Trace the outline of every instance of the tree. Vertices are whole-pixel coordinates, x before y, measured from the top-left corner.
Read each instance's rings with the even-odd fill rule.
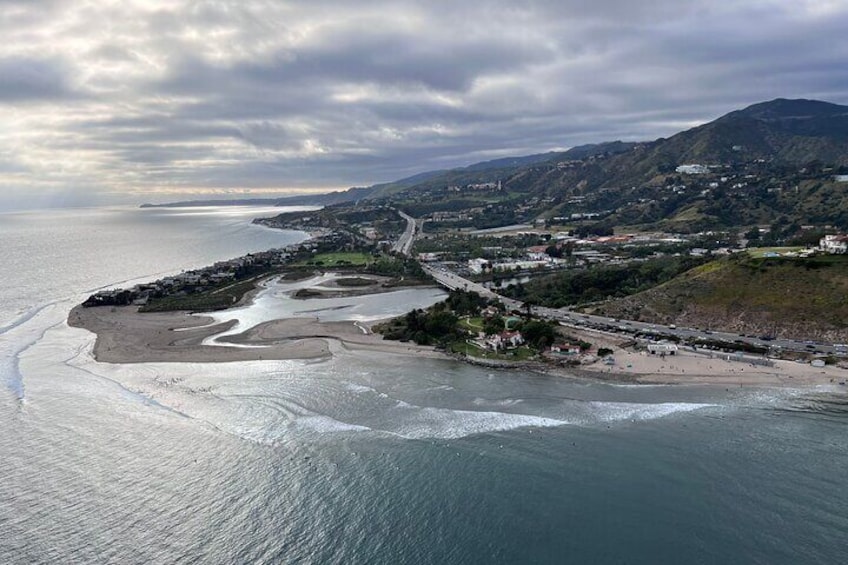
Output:
[[[483,330],[486,335],[491,335],[499,333],[503,331],[505,327],[505,323],[503,317],[497,316],[485,320]]]
[[[452,290],[446,301],[451,310],[459,316],[470,315],[474,315],[478,314],[480,310],[486,306],[487,300],[475,292],[471,291],[457,290]]]
[[[556,258],[561,258],[563,254],[563,250],[555,245],[549,245],[545,250],[545,252],[548,256]]]
[[[526,343],[538,349],[542,348],[549,344],[553,343],[556,339],[558,334],[556,326],[549,322],[536,320],[532,320],[524,323],[521,327],[521,333]]]
[[[532,308],[537,305],[536,304],[536,300],[532,298],[527,298],[524,302],[524,307],[528,318],[531,317],[532,313]]]
[[[448,311],[441,311],[439,312],[434,312],[428,315],[425,322],[424,329],[430,336],[437,336],[437,338],[442,338],[450,336],[454,334],[454,330],[458,319],[454,314]]]

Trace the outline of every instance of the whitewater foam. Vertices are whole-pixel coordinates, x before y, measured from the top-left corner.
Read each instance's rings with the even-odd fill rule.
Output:
[[[704,403],[682,403],[678,402],[660,403],[636,403],[614,402],[590,402],[594,414],[600,422],[611,422],[627,420],[634,421],[642,421],[662,418],[676,413],[689,412],[705,408],[711,408],[719,405]]]

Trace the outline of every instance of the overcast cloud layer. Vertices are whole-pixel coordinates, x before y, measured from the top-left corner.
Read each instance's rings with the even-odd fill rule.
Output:
[[[674,0],[402,1],[306,1],[0,0],[0,208],[105,202],[140,202],[229,195],[265,196],[296,189],[333,189],[392,180],[422,171],[468,164],[493,157],[543,152],[589,142],[651,139],[672,134],[749,104],[778,97],[806,97],[848,104],[848,0]]]

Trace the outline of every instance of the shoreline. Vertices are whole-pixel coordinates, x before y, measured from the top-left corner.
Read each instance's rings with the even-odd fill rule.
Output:
[[[315,318],[285,318],[262,323],[243,332],[222,338],[219,345],[202,345],[203,340],[232,328],[236,320],[215,324],[212,317],[181,312],[139,313],[134,306],[85,308],[77,306],[69,313],[68,324],[72,327],[86,329],[97,336],[91,353],[97,362],[121,364],[169,362],[220,363],[265,360],[292,360],[315,361],[332,358],[334,342],[349,351],[416,356],[490,366],[475,359],[468,359],[416,344],[385,340],[370,329],[376,322],[365,324],[354,322],[322,322]],[[619,384],[750,386],[805,387],[827,385],[836,386],[846,381],[848,371],[831,366],[816,368],[790,361],[776,361],[773,367],[760,366],[687,352],[663,358],[615,347],[615,366],[598,363],[573,367],[550,365],[539,362],[498,363],[496,368],[508,370],[528,370],[559,377],[576,378]],[[616,345],[606,340],[603,345]]]
[[[554,372],[577,373],[586,378],[610,382],[659,385],[695,384],[699,385],[792,387],[803,386],[838,386],[848,380],[848,371],[833,365],[817,368],[809,364],[786,360],[772,360],[773,366],[754,364],[744,359],[738,360],[729,355],[711,351],[691,351],[682,348],[674,355],[662,357],[622,346],[631,340],[594,332],[572,330],[568,332],[597,345],[612,349],[615,363],[612,367],[600,362],[573,368],[553,368]]]
[[[220,363],[265,360],[288,360],[319,361],[333,357],[334,342],[347,351],[423,356],[509,370],[526,370],[559,377],[578,378],[620,384],[687,384],[733,386],[812,386],[845,384],[848,371],[832,366],[818,368],[790,361],[775,360],[772,367],[721,358],[718,354],[681,350],[675,355],[661,358],[627,347],[627,341],[611,335],[570,328],[565,331],[596,346],[613,349],[615,364],[611,366],[599,361],[583,365],[571,366],[534,360],[523,362],[489,362],[485,359],[469,358],[413,343],[386,340],[370,329],[381,321],[365,323],[351,321],[321,321],[316,317],[291,317],[263,322],[240,333],[224,336],[214,345],[203,344],[204,340],[233,328],[239,320],[215,323],[215,318],[207,314],[182,311],[140,313],[137,306],[108,306],[86,307],[79,305],[70,310],[67,321],[69,326],[88,330],[97,336],[91,353],[97,362],[124,364],[165,362]],[[395,291],[400,287],[383,287],[386,277],[355,275],[373,281],[372,285],[343,287],[332,281],[324,282],[313,290],[313,297],[357,296]],[[250,306],[279,274],[260,279],[232,308]]]

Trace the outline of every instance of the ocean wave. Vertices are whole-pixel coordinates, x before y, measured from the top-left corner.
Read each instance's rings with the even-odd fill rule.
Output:
[[[22,316],[0,330],[0,376],[9,391],[22,403],[26,401],[26,393],[24,376],[20,367],[20,361],[21,355],[32,347],[42,339],[48,330],[62,323],[65,319],[60,315],[56,315],[56,301],[32,309]]]
[[[651,420],[666,417],[676,413],[690,412],[701,409],[717,407],[719,405],[706,403],[683,403],[679,402],[657,403],[596,402],[595,402],[590,402],[593,414],[600,422],[631,421],[638,421]]]
[[[318,415],[311,415],[296,418],[292,424],[293,429],[298,429],[325,434],[332,433],[353,432],[374,431],[369,427],[361,425],[348,423],[326,416]]]
[[[488,406],[509,407],[514,406],[523,402],[523,399],[500,399],[496,400],[481,398],[476,398],[471,402],[476,406]]]
[[[823,391],[821,392],[809,393],[797,396],[784,405],[776,408],[778,410],[794,413],[809,414],[827,417],[843,421],[848,417],[848,395],[843,391]]]
[[[429,407],[423,408],[408,405],[400,407],[406,412],[391,429],[383,429],[385,432],[408,439],[457,439],[469,436],[528,427],[542,428],[549,427],[557,427],[570,424],[572,422],[532,415],[487,411],[455,410]]]
[[[352,392],[361,393],[378,393],[378,391],[371,387],[350,382],[344,383],[344,388]]]
[[[40,313],[48,305],[43,305],[43,306],[32,308],[24,313],[7,325],[0,328],[0,335],[4,334],[26,323]]]

